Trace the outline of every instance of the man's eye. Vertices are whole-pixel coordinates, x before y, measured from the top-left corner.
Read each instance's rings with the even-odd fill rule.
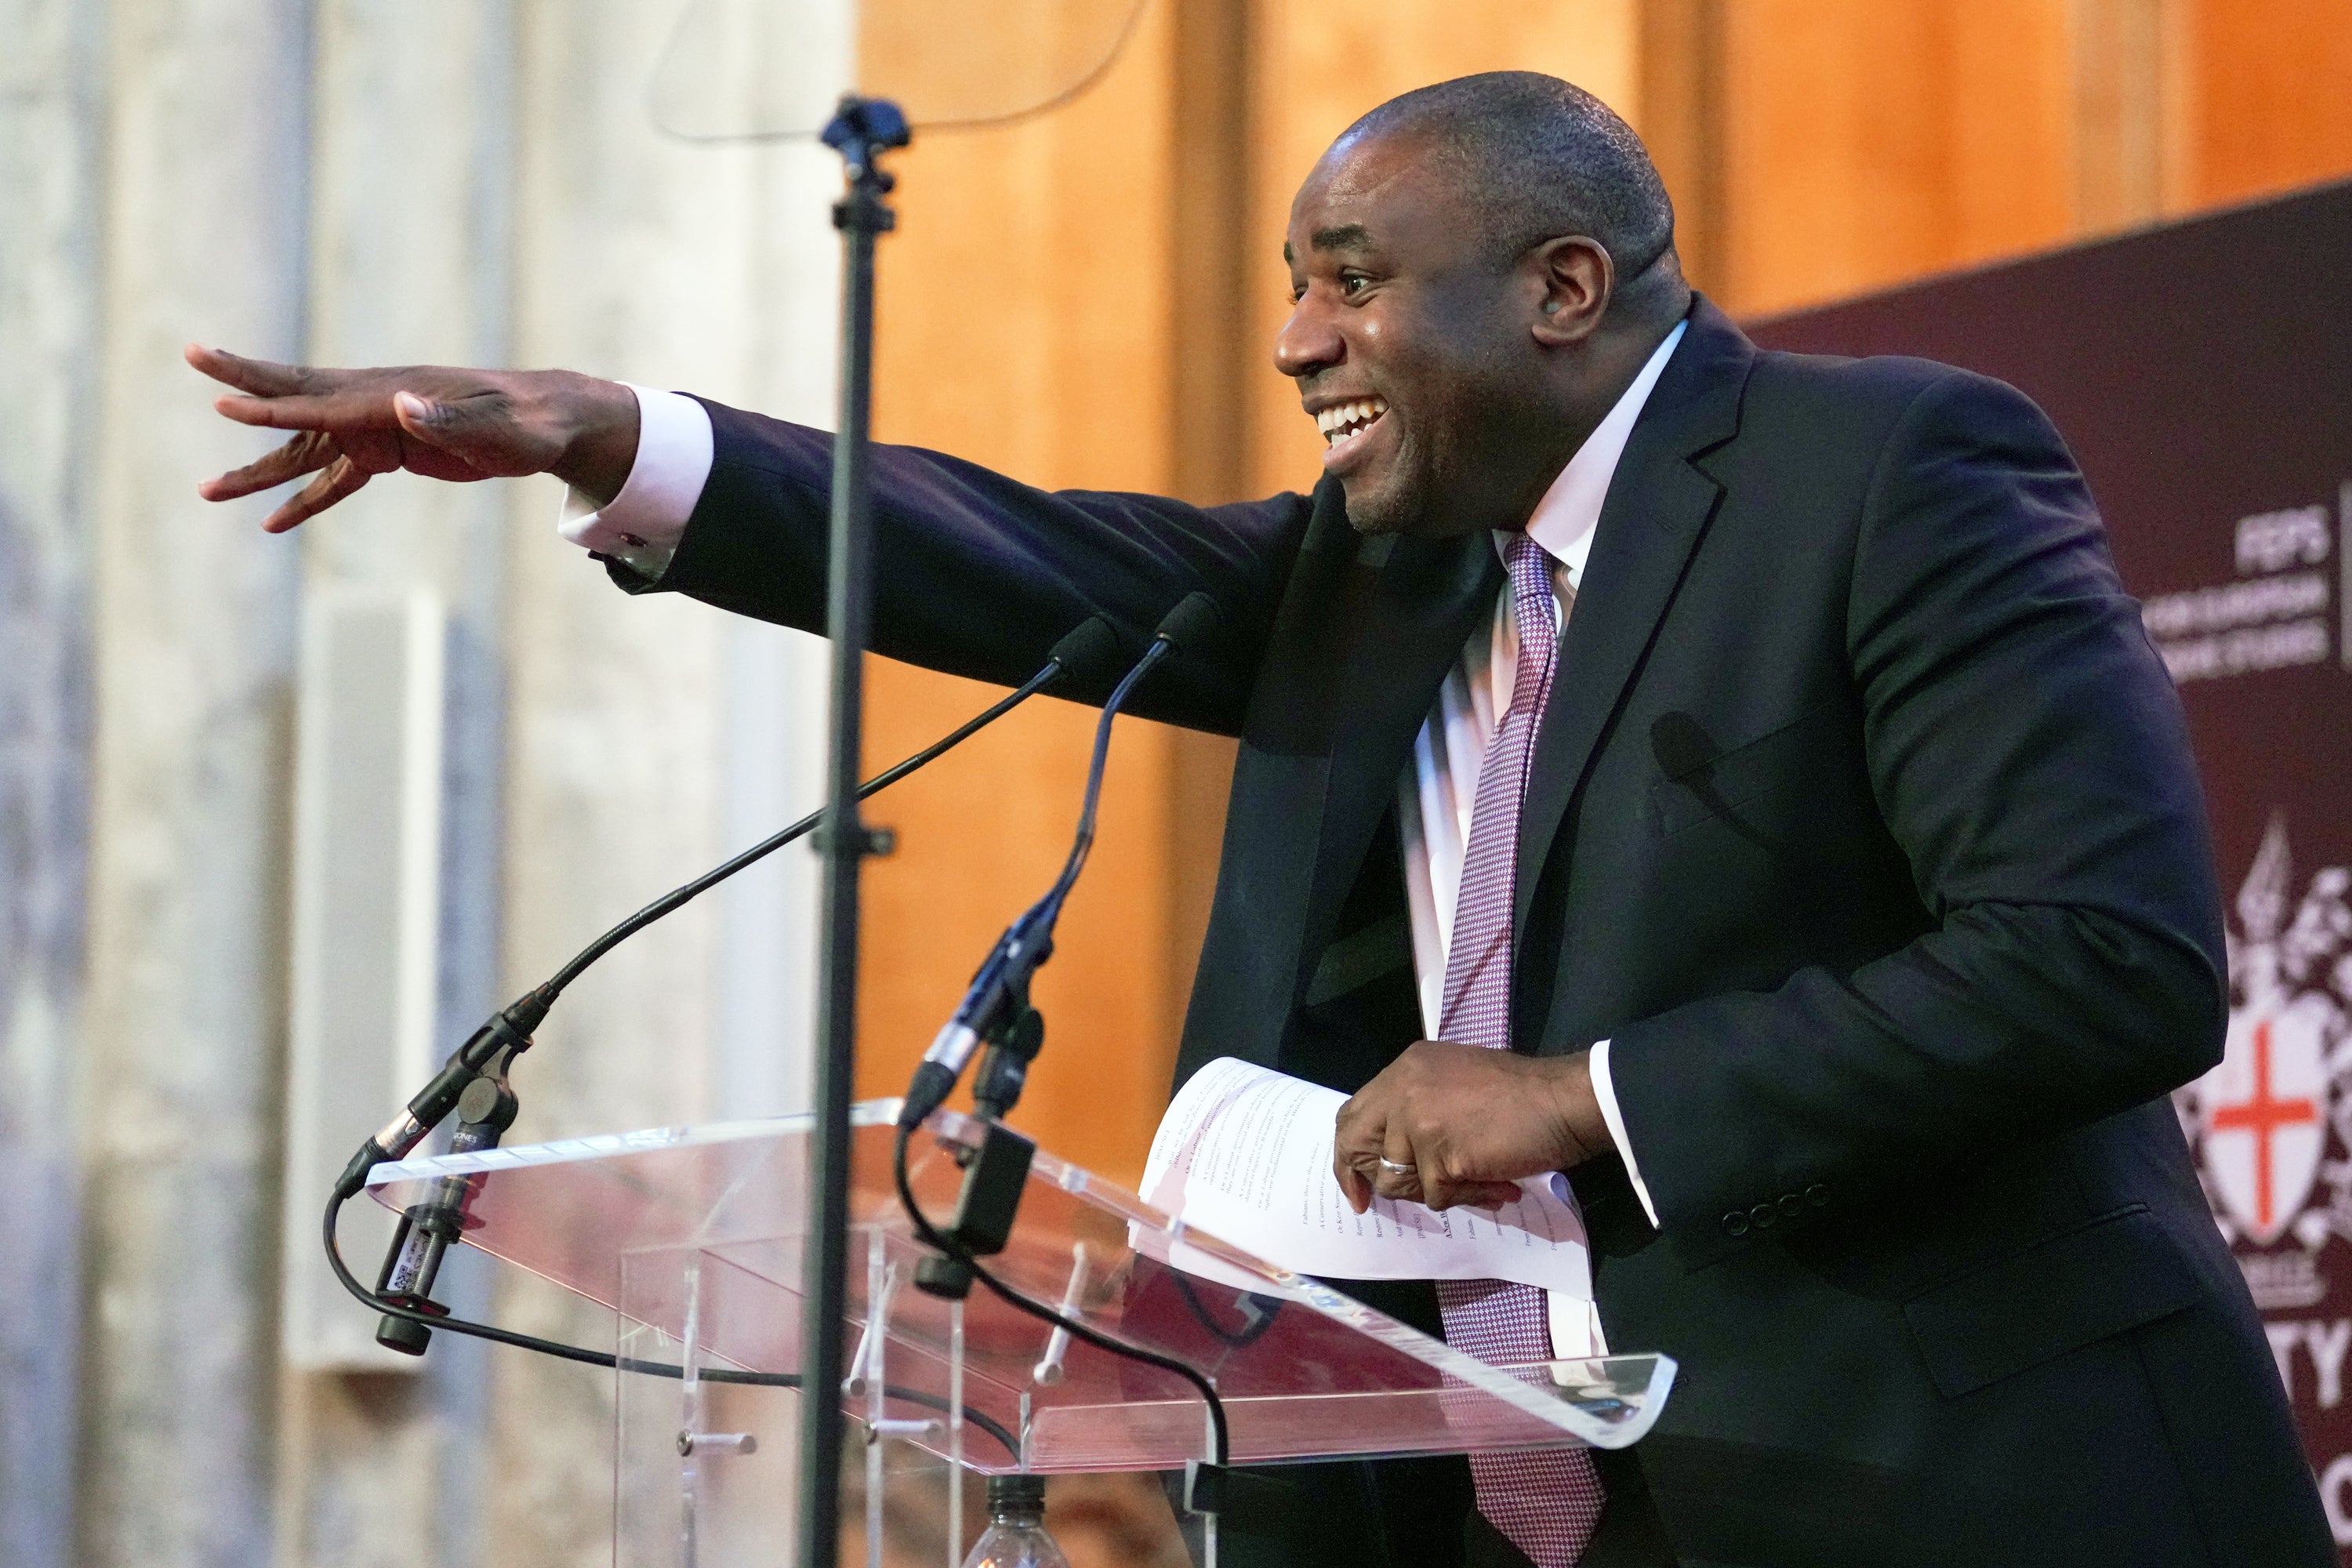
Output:
[[[1343,297],[1350,298],[1354,297],[1369,286],[1370,279],[1361,274],[1342,274],[1340,280],[1340,287]]]

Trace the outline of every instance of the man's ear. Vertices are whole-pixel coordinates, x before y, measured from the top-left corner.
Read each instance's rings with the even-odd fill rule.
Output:
[[[1560,346],[1585,340],[1598,328],[1606,312],[1614,287],[1613,265],[1606,247],[1589,237],[1570,236],[1542,242],[1529,252],[1528,259],[1541,288],[1538,318],[1531,328],[1539,344]]]

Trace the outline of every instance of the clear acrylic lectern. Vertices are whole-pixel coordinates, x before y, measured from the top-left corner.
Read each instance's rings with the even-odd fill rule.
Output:
[[[467,1243],[614,1310],[619,1354],[615,1562],[626,1568],[710,1568],[782,1560],[791,1503],[809,1118],[788,1118],[623,1134],[384,1163],[369,1179],[373,1196],[394,1210],[446,1198],[441,1178],[468,1177]],[[1013,1287],[1120,1340],[1181,1359],[1213,1377],[1227,1415],[1234,1464],[1633,1442],[1656,1420],[1675,1372],[1667,1357],[1643,1354],[1496,1368],[1474,1360],[1317,1281],[1266,1264],[1160,1213],[1126,1191],[1041,1152],[1034,1161],[1013,1241],[992,1269]],[[897,1100],[856,1107],[849,1373],[836,1397],[864,1428],[868,1561],[879,1563],[883,1535],[928,1543],[923,1560],[953,1563],[961,1541],[962,1472],[1178,1469],[1208,1453],[1204,1405],[1176,1375],[1077,1342],[976,1287],[966,1302],[941,1301],[914,1287],[922,1249],[900,1210],[889,1173]],[[936,1223],[951,1212],[961,1176],[954,1148],[977,1142],[978,1123],[944,1111],[918,1135],[910,1156],[913,1190]]]

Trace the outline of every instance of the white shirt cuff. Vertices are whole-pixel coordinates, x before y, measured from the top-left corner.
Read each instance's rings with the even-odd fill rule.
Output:
[[[602,509],[577,489],[568,489],[557,528],[562,537],[593,552],[617,559],[647,579],[658,579],[667,568],[709,477],[713,460],[713,433],[708,412],[697,400],[681,395],[626,384],[637,398],[640,418],[638,444],[630,472],[618,494]]]
[[[1611,1078],[1609,1058],[1611,1042],[1603,1039],[1591,1048],[1589,1059],[1590,1078],[1608,1130],[1621,1157],[1633,1190],[1654,1228],[1661,1228],[1656,1209],[1638,1167]]]

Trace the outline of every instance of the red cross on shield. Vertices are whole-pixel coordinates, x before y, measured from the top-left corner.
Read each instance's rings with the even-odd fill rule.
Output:
[[[2326,1099],[2324,1036],[2328,1012],[2325,998],[2306,995],[2274,1010],[2233,1010],[2222,1060],[2204,1080],[2200,1097],[2204,1124],[2204,1164],[2233,1219],[2256,1245],[2273,1244],[2302,1211],[2318,1171],[2325,1145]]]

